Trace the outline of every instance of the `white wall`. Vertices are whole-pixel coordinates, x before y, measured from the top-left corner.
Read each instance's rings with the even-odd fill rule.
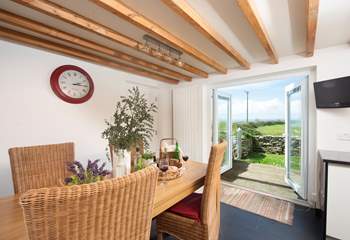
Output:
[[[12,182],[8,152],[8,148],[18,146],[25,146],[73,141],[75,143],[76,159],[83,161],[99,158],[105,160],[105,148],[108,144],[101,137],[101,132],[105,129],[104,119],[109,119],[113,114],[115,105],[121,95],[127,94],[127,88],[137,85],[152,99],[157,96],[159,108],[157,124],[159,138],[171,136],[171,91],[169,86],[152,80],[67,57],[3,41],[0,41],[0,112],[0,196],[12,194]],[[69,104],[64,102],[55,96],[50,87],[49,79],[52,72],[55,68],[65,64],[73,64],[81,67],[89,73],[94,81],[95,89],[93,97],[86,103],[79,105]],[[158,139],[156,139],[152,148],[158,151]]]
[[[190,109],[202,109],[198,116],[203,117],[192,117],[192,121],[180,121],[174,117],[174,122],[175,130],[174,135],[180,138],[195,138],[199,142],[207,142],[201,146],[207,147],[211,144],[210,133],[211,123],[210,116],[210,96],[206,90],[214,87],[230,85],[241,82],[257,81],[278,76],[291,74],[297,71],[311,71],[313,76],[313,81],[319,81],[346,76],[350,76],[350,49],[348,45],[343,45],[325,49],[317,50],[314,57],[308,58],[301,55],[294,55],[289,57],[281,58],[279,64],[271,64],[265,63],[253,64],[250,70],[232,70],[226,75],[213,75],[206,79],[198,79],[190,83],[185,83],[174,90],[174,95],[179,94],[178,99],[182,99],[180,102],[174,101],[174,108],[178,110],[176,114],[188,114]],[[316,146],[314,149],[323,149],[345,151],[350,151],[350,142],[339,140],[338,135],[344,133],[350,133],[350,108],[340,109],[323,109],[316,110],[313,102],[313,109],[309,110],[316,112],[316,118],[315,123],[310,127],[310,131],[314,132],[315,138],[312,144]],[[319,183],[317,180],[319,173],[318,169],[321,164],[314,151],[312,160],[312,169],[309,169],[313,179],[310,184],[309,200],[316,201],[319,197]],[[208,150],[200,147],[191,146],[188,151],[197,156],[201,156],[201,161],[206,161],[208,154]],[[186,101],[180,97],[184,93],[192,97],[190,101]],[[191,131],[194,127],[201,126],[203,131]],[[198,96],[199,91],[202,91],[204,95]],[[313,96],[313,92],[311,88],[310,94]],[[197,95],[196,99],[192,98]],[[207,121],[206,125],[203,121]]]
[[[203,131],[203,116],[202,105],[201,97],[203,94],[201,86],[196,85],[190,88],[180,88],[173,92],[173,99],[174,103],[173,110],[173,114],[174,129],[174,137],[178,140],[180,144],[182,149],[186,155],[190,156],[191,160],[194,160],[202,162],[203,160],[203,155],[201,149],[203,149],[202,142],[204,132]],[[182,123],[186,123],[186,128]]]

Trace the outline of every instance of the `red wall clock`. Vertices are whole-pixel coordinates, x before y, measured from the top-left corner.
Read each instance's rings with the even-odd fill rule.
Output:
[[[92,97],[94,90],[94,85],[92,79],[87,72],[79,67],[71,65],[63,65],[54,70],[51,75],[50,81],[51,87],[54,93],[60,98],[64,101],[70,103],[74,104],[78,104],[83,103],[87,101]]]

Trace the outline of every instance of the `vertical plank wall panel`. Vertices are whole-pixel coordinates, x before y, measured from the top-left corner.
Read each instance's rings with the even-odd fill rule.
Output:
[[[203,101],[202,103],[203,95],[202,86],[192,85],[194,86],[189,86],[177,88],[173,89],[173,104],[174,114],[173,118],[174,132],[174,137],[177,138],[185,154],[189,155],[190,159],[201,162],[205,162],[203,155],[203,128],[202,107]]]

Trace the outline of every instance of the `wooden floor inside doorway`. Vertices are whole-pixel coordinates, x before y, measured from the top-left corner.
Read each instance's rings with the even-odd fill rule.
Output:
[[[227,183],[260,192],[279,197],[282,199],[289,199],[293,201],[300,201],[300,199],[296,193],[285,183],[284,178],[285,170],[282,168],[270,165],[261,164],[253,163],[249,163],[242,161],[234,160],[232,169],[222,174],[222,180],[226,181]]]

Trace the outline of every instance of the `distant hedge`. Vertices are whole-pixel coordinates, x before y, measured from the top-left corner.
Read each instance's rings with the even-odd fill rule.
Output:
[[[270,120],[266,121],[260,120],[256,120],[252,121],[249,121],[248,124],[250,124],[251,126],[255,126],[256,128],[261,126],[265,126],[279,124],[283,124],[285,123],[284,120]],[[247,124],[245,121],[242,121],[238,122],[232,124],[236,124],[240,125],[243,124]]]

